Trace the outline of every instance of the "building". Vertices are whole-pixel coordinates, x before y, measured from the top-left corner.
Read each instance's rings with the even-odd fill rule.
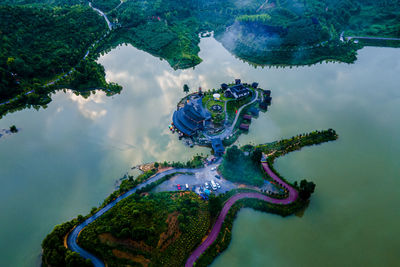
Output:
[[[225,97],[235,98],[236,99],[240,99],[250,95],[251,91],[242,84],[238,84],[228,88],[225,92]]]
[[[214,155],[217,157],[221,157],[224,153],[225,151],[224,147],[220,138],[215,138],[211,140],[212,147],[214,151]]]
[[[250,121],[251,121],[252,117],[251,115],[245,114],[245,116],[244,114],[242,118],[245,120]]]
[[[173,115],[173,124],[175,128],[187,136],[194,136],[200,131],[204,130],[206,123],[211,120],[211,115],[208,111],[203,108],[202,103],[202,98],[193,98],[186,103],[183,107],[175,111]]]
[[[266,111],[268,108],[269,104],[266,102],[264,101],[259,104],[261,105],[259,105],[262,110]]]
[[[228,85],[226,83],[222,83],[221,85],[221,89],[225,91],[226,90],[228,89]]]
[[[249,129],[249,125],[247,124],[242,123],[241,125],[240,123],[239,129],[246,131],[250,130]]]
[[[268,107],[271,103],[272,97],[269,95],[271,95],[271,91],[269,90],[264,90],[263,93],[263,100],[260,104],[260,108],[264,110],[267,110]]]
[[[255,107],[251,107],[248,111],[250,112],[253,117],[258,117],[259,115],[259,109]]]

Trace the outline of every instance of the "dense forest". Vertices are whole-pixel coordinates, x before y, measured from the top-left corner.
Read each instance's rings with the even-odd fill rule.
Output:
[[[106,32],[105,21],[88,7],[77,5],[67,8],[43,6],[28,7],[24,6],[6,6],[0,6],[0,30],[1,34],[0,57],[0,100],[8,99],[20,93],[29,91],[53,79],[58,75],[67,72],[83,58],[89,46],[102,35]]]

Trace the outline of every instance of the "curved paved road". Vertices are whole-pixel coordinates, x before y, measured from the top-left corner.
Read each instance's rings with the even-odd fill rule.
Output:
[[[267,174],[274,180],[288,189],[289,193],[289,197],[285,199],[277,199],[258,193],[240,193],[231,197],[225,204],[214,225],[210,233],[206,239],[189,257],[185,265],[187,267],[191,267],[196,260],[216,239],[220,231],[223,222],[231,206],[237,201],[244,198],[254,198],[275,204],[289,204],[296,200],[298,196],[298,192],[293,188],[287,184],[274,173],[272,172],[267,163],[262,163],[262,165]],[[80,247],[77,243],[78,236],[83,229],[113,207],[120,201],[135,193],[139,189],[168,175],[178,172],[189,172],[194,173],[203,171],[200,169],[191,169],[183,168],[181,169],[172,169],[156,174],[145,182],[137,186],[118,197],[110,203],[105,206],[93,215],[74,228],[67,238],[67,245],[71,250],[80,254],[83,258],[91,260],[95,267],[103,267],[105,266],[102,260]]]
[[[104,12],[97,8],[93,7],[91,2],[89,2],[89,6],[98,13],[99,13],[99,15],[103,17],[105,20],[110,31],[111,30],[113,29],[113,25],[109,20],[107,16]]]
[[[393,41],[400,41],[400,38],[383,37],[375,37],[359,36],[349,36],[344,38],[347,40],[356,39],[374,40],[382,40],[386,41],[384,40]]]
[[[145,182],[137,186],[123,194],[118,197],[110,203],[105,206],[93,215],[80,224],[72,230],[72,232],[68,235],[67,242],[68,247],[73,251],[79,253],[83,258],[91,260],[95,267],[103,267],[105,266],[101,259],[92,254],[80,247],[77,243],[77,239],[80,233],[84,228],[97,219],[113,207],[120,201],[131,195],[137,191],[137,190],[170,174],[178,172],[188,172],[195,173],[201,171],[201,169],[189,169],[184,168],[180,169],[171,169],[157,174],[152,177]]]
[[[287,184],[274,173],[269,167],[267,163],[262,163],[262,165],[267,174],[277,182],[281,184],[288,189],[289,193],[289,197],[285,199],[277,199],[258,193],[240,193],[235,195],[228,199],[224,206],[215,223],[210,233],[204,242],[198,247],[193,252],[187,260],[185,267],[192,267],[194,263],[197,259],[214,242],[218,236],[223,222],[229,210],[235,202],[241,199],[246,198],[253,198],[262,200],[270,203],[277,204],[289,204],[296,200],[298,196],[298,192],[293,188]]]

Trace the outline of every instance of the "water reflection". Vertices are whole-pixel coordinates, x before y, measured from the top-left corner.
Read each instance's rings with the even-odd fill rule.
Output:
[[[184,94],[182,88],[185,83],[193,89],[198,87],[211,88],[235,78],[248,82],[258,81],[261,88],[272,89],[273,104],[268,111],[253,122],[249,134],[239,137],[240,144],[266,142],[316,129],[334,128],[340,135],[340,140],[334,143],[303,150],[285,165],[285,161],[279,161],[277,166],[284,175],[297,178],[309,178],[317,183],[316,193],[303,217],[280,218],[247,210],[241,213],[234,228],[233,241],[228,251],[215,261],[216,266],[262,265],[267,259],[276,265],[286,265],[300,262],[305,265],[310,263],[304,250],[315,249],[325,257],[333,250],[343,247],[339,242],[327,247],[323,246],[327,239],[344,241],[346,235],[351,236],[352,243],[345,243],[353,255],[365,256],[357,248],[365,243],[363,237],[368,229],[378,229],[368,234],[368,241],[381,239],[383,248],[398,247],[399,240],[387,233],[396,233],[399,219],[392,206],[400,201],[395,189],[399,187],[397,157],[400,150],[399,140],[393,136],[400,136],[399,121],[400,95],[399,89],[400,57],[398,50],[369,48],[360,51],[359,60],[354,65],[326,64],[294,69],[256,69],[236,59],[214,39],[202,39],[200,57],[205,60],[194,69],[173,71],[167,63],[129,46],[120,46],[98,60],[105,66],[107,80],[120,83],[124,88],[119,96],[107,97],[99,91],[85,99],[70,92],[58,92],[47,109],[38,111],[26,110],[8,115],[0,121],[0,128],[7,128],[13,124],[22,129],[19,133],[0,140],[0,210],[4,215],[0,221],[0,266],[32,266],[40,252],[40,242],[54,226],[79,214],[86,214],[91,207],[99,204],[113,190],[115,181],[134,165],[155,160],[184,160],[196,153],[209,153],[208,149],[196,147],[191,149],[185,146],[168,129],[176,103]],[[369,213],[356,213],[364,208],[365,202],[371,195],[379,199],[379,205],[369,205]],[[295,256],[298,262],[280,261],[290,250],[293,255],[299,247],[305,247]],[[378,221],[369,215],[379,210],[379,224],[385,225],[385,231],[375,226]],[[343,263],[347,259],[345,253],[338,251],[336,262]],[[254,259],[245,263],[246,253]],[[281,233],[289,230],[293,229],[288,236]],[[370,255],[382,260],[381,254]],[[387,253],[386,258],[393,258],[392,253]],[[354,219],[353,213],[357,214],[357,224]],[[318,230],[318,237],[311,233]],[[304,239],[311,245],[304,246]],[[271,248],[270,244],[278,244]]]

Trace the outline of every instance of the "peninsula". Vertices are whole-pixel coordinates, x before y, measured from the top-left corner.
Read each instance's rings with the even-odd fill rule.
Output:
[[[56,227],[43,241],[43,266],[117,266],[127,265],[180,266],[206,266],[229,245],[232,223],[238,211],[243,207],[248,207],[285,216],[290,215],[305,208],[315,188],[315,183],[304,180],[292,183],[281,177],[273,167],[273,163],[276,158],[306,146],[315,145],[335,140],[339,137],[334,130],[330,129],[300,135],[274,142],[255,146],[247,145],[240,148],[231,146],[222,157],[213,160],[199,156],[178,168],[167,162],[153,164],[151,169],[135,178],[130,177],[122,182],[119,189],[109,196],[100,208],[93,208],[91,214],[77,218]],[[240,171],[237,165],[242,163],[247,167],[251,165],[254,172],[262,175],[262,184],[255,185],[251,180],[236,182],[235,177],[220,168],[230,165]],[[243,187],[239,184],[248,184]]]

